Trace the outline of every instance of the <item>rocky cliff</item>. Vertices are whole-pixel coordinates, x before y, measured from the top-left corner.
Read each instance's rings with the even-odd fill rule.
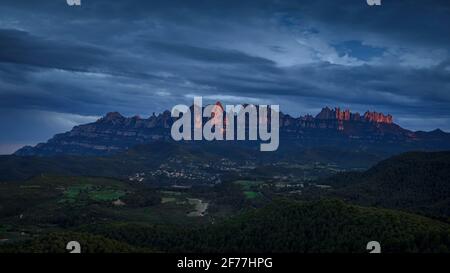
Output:
[[[402,128],[393,122],[393,116],[369,111],[362,115],[338,108],[331,109],[325,106],[317,116],[308,115],[295,118],[280,112],[280,146],[297,147],[324,146],[334,146],[353,149],[379,149],[404,151],[411,150],[439,150],[450,149],[450,134],[441,131],[425,132],[415,132]],[[20,156],[79,155],[106,155],[126,150],[136,145],[164,140],[171,141],[170,128],[174,121],[168,110],[158,115],[154,114],[146,119],[138,116],[130,117],[125,117],[116,112],[109,113],[95,122],[74,127],[71,131],[56,135],[45,143],[41,143],[33,147],[27,146],[18,150],[15,154]]]

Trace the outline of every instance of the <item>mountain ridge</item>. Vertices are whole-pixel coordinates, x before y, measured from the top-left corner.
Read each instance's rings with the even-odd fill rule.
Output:
[[[338,108],[331,109],[325,106],[317,116],[307,115],[296,118],[280,112],[280,138],[293,147],[313,147],[329,145],[333,146],[340,145],[361,149],[385,147],[381,150],[387,151],[391,148],[398,152],[413,150],[427,150],[446,149],[450,148],[450,133],[436,130],[429,132],[415,132],[405,129],[394,123],[393,117],[382,113],[366,111],[363,115]],[[117,112],[109,112],[103,117],[94,122],[73,127],[70,131],[56,135],[44,143],[40,143],[33,147],[26,146],[16,151],[14,155],[25,156],[82,155],[107,155],[126,150],[136,145],[150,143],[157,141],[171,141],[170,130],[171,126],[176,119],[172,117],[170,111],[166,110],[158,115],[154,114],[146,119],[138,116],[126,117]]]

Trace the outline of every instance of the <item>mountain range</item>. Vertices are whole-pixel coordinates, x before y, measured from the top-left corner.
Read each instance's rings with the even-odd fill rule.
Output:
[[[414,150],[443,150],[450,149],[450,134],[437,129],[431,132],[413,131],[405,129],[396,124],[392,116],[381,113],[368,111],[364,114],[354,113],[349,110],[333,109],[325,107],[315,116],[307,115],[296,118],[286,114],[280,113],[280,150],[292,150],[329,147],[349,148],[355,151],[364,151],[388,156],[402,152]],[[26,146],[16,151],[14,155],[23,156],[90,155],[100,156],[115,154],[129,149],[137,145],[153,143],[163,141],[172,141],[170,134],[170,127],[176,119],[171,116],[170,111],[165,111],[158,115],[154,114],[148,118],[142,118],[138,116],[126,117],[117,112],[110,112],[103,117],[92,123],[76,126],[70,131],[56,135],[45,143],[41,143],[33,147]],[[234,142],[238,145],[252,145],[247,142]]]

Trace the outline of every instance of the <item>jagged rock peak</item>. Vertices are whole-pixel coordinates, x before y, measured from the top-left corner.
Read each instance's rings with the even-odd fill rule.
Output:
[[[119,119],[123,119],[125,117],[123,116],[118,112],[110,112],[105,115],[105,116],[101,118],[101,120],[110,121]]]
[[[321,110],[321,112],[314,118],[319,119],[345,121],[353,120],[354,121],[359,121],[361,120],[371,122],[393,124],[393,117],[390,115],[384,115],[383,113],[373,112],[368,111],[362,116],[357,112],[353,113],[348,109],[342,110],[338,107],[333,109],[326,107]]]
[[[332,119],[335,115],[331,109],[328,106],[324,108],[323,107],[320,113],[316,115],[316,118],[319,119]]]
[[[219,107],[223,110],[224,110],[224,108],[221,102],[219,101],[218,101],[214,104]]]
[[[368,111],[364,114],[364,118],[369,121],[379,123],[383,123],[392,124],[393,122],[393,117],[390,115],[384,115],[383,113],[373,112]]]

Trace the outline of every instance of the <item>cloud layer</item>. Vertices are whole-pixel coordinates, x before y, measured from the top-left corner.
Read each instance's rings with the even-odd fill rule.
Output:
[[[285,1],[269,0],[247,1],[176,0],[168,1],[130,1],[84,0],[81,7],[70,7],[63,1],[37,1],[3,0],[0,11],[0,153],[9,152],[18,145],[43,141],[60,131],[69,130],[73,125],[93,120],[109,111],[119,111],[127,115],[139,114],[143,116],[162,111],[180,103],[191,103],[193,95],[203,95],[209,101],[218,99],[231,103],[243,102],[279,104],[282,111],[296,116],[307,113],[315,114],[323,105],[347,107],[357,111],[374,110],[392,113],[399,124],[413,130],[450,129],[450,28],[450,4],[446,1],[384,1],[381,7],[369,7],[364,0],[342,1]]]

